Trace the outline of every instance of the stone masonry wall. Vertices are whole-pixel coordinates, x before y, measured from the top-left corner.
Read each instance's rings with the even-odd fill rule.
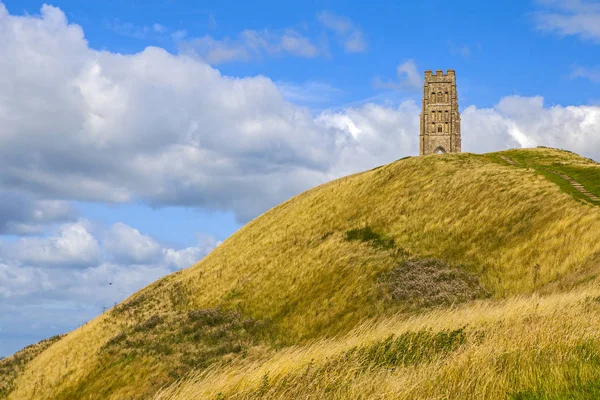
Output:
[[[425,72],[425,77],[420,126],[420,155],[439,153],[453,153],[461,151],[460,123],[460,117],[458,109],[458,98],[456,88],[456,79],[454,70],[448,70],[445,75],[440,69],[434,74],[429,70]]]

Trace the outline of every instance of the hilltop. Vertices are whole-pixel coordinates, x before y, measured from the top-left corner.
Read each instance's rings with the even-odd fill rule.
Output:
[[[194,266],[162,278],[76,330],[39,347],[16,368],[6,367],[12,358],[0,361],[0,381],[5,380],[9,399],[103,399],[372,398],[590,398],[600,393],[600,291],[597,287],[600,264],[600,164],[569,152],[539,147],[479,155],[466,153],[405,158],[384,166],[329,182],[288,200],[247,224]]]

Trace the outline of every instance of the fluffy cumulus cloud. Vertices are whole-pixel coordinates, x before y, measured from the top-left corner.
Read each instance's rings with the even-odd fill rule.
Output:
[[[462,115],[464,150],[475,152],[483,152],[516,147],[533,147],[541,145],[566,149],[600,160],[600,106],[560,106],[544,107],[543,97],[530,97],[510,96],[504,98],[494,107],[490,109],[479,109],[474,106],[469,106]]]
[[[336,111],[324,111],[316,119],[316,123],[324,128],[336,133],[338,153],[336,162],[330,171],[330,176],[341,176],[375,167],[392,161],[406,155],[418,153],[419,108],[414,102],[409,100],[402,103],[398,106],[387,105],[378,105],[369,103],[356,107],[351,107]]]
[[[142,201],[152,205],[183,205],[234,212],[240,221],[246,221],[291,196],[341,174],[375,166],[418,151],[417,140],[419,106],[410,100],[395,106],[368,103],[335,111],[327,110],[315,115],[308,109],[289,102],[276,84],[266,77],[235,78],[224,76],[201,59],[183,54],[174,55],[153,46],[137,54],[125,55],[93,50],[89,47],[79,26],[68,23],[61,10],[44,5],[40,16],[12,17],[3,7],[0,13],[0,52],[4,55],[0,63],[0,155],[0,188],[10,191],[19,190],[33,198],[56,201],[79,200],[101,202]],[[507,146],[536,144],[557,145],[590,154],[598,154],[595,138],[586,136],[597,126],[596,107],[544,107],[540,98],[506,98],[492,109],[465,108],[463,119],[465,149],[499,149]],[[397,72],[408,86],[415,87],[421,82],[415,63],[409,60],[399,66]],[[340,32],[351,32],[355,24],[328,14],[320,14],[324,23]],[[63,202],[38,204],[34,202],[29,208],[55,208],[46,219],[71,217]]]
[[[252,217],[270,205],[321,181],[333,161],[331,156],[335,151],[335,137],[323,132],[314,122],[310,111],[288,103],[272,81],[263,77],[237,79],[224,76],[201,60],[185,55],[172,55],[159,48],[150,47],[138,54],[124,55],[90,49],[79,26],[68,23],[60,9],[43,5],[40,17],[18,17],[9,15],[3,8],[0,15],[0,50],[4,55],[0,64],[0,121],[3,128],[0,135],[0,185],[6,189],[20,188],[45,198],[113,202],[140,200],[156,205],[187,205],[234,211],[242,221]]]
[[[34,265],[42,267],[59,267],[68,266],[72,268],[82,267],[86,267],[99,261],[100,257],[100,249],[97,241],[90,233],[84,223],[79,222],[60,226],[55,236],[47,237],[39,237],[23,238],[5,245],[3,249],[4,256],[17,260],[26,265]]]
[[[112,295],[127,294],[167,273],[191,266],[219,244],[214,237],[207,235],[198,236],[197,245],[185,248],[176,248],[160,243],[153,237],[143,234],[136,229],[122,223],[118,223],[105,230],[85,220],[60,225],[48,237],[22,238],[15,240],[1,240],[0,245],[0,306],[7,300],[17,298],[28,299],[34,302],[39,301],[40,297],[84,300],[99,287],[108,294],[99,299],[106,302]],[[81,296],[70,297],[69,293],[79,293]],[[36,296],[29,298],[34,292]]]
[[[197,245],[185,248],[174,248],[161,244],[155,239],[119,222],[105,231],[84,220],[59,226],[50,236],[43,238],[23,238],[15,241],[1,240],[0,245],[0,346],[0,355],[6,355],[29,343],[50,335],[70,330],[78,323],[83,323],[146,285],[167,274],[192,265],[219,244],[211,235],[198,236]]]
[[[113,225],[103,243],[104,248],[111,254],[115,261],[123,263],[140,264],[152,262],[156,261],[161,256],[161,247],[155,239],[147,235],[143,235],[136,229],[122,223],[118,223]]]

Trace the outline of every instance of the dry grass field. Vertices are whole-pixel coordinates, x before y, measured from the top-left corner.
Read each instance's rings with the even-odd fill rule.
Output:
[[[600,397],[600,288],[597,276],[600,269],[600,206],[556,173],[570,176],[592,194],[600,197],[600,164],[565,151],[539,148],[478,155],[465,153],[407,158],[373,170],[332,181],[290,199],[247,224],[196,265],[156,281],[107,312],[52,344],[27,362],[13,380],[8,399],[349,399],[385,398],[428,399],[497,398],[530,399],[583,399]]]

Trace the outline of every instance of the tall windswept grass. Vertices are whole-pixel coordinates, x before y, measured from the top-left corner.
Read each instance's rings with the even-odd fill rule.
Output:
[[[195,374],[160,391],[154,400],[229,399],[368,399],[374,398],[405,399],[572,399],[593,399],[600,395],[600,292],[595,286],[584,289],[546,296],[518,296],[505,300],[487,300],[452,308],[433,311],[409,318],[389,318],[361,325],[344,336],[288,348],[271,354],[260,360],[252,361],[239,360],[231,365],[217,367]]]
[[[600,210],[543,169],[569,170],[591,192],[600,195],[600,184],[594,180],[600,166],[574,154],[550,149],[532,149],[482,155],[466,154],[414,157],[321,185],[285,202],[247,224],[196,265],[156,281],[116,307],[68,335],[29,362],[15,383],[11,399],[126,398],[150,398],[162,387],[171,387],[160,396],[183,398],[185,392],[237,398],[272,398],[330,396],[341,398],[399,397],[410,398],[443,398],[464,393],[480,396],[514,390],[503,395],[518,398],[547,398],[545,390],[563,390],[569,379],[585,385],[593,380],[595,342],[578,343],[595,331],[596,313],[589,289],[579,289],[595,279],[600,261]],[[423,357],[416,351],[413,362],[389,363],[409,358],[382,352],[381,348],[426,348],[429,339],[436,351]],[[213,312],[216,320],[192,320],[190,315],[208,315]],[[502,153],[519,162],[517,166],[501,160]],[[546,374],[554,386],[543,386],[541,374]],[[178,386],[169,386],[194,373]],[[551,347],[552,334],[557,345]]]

